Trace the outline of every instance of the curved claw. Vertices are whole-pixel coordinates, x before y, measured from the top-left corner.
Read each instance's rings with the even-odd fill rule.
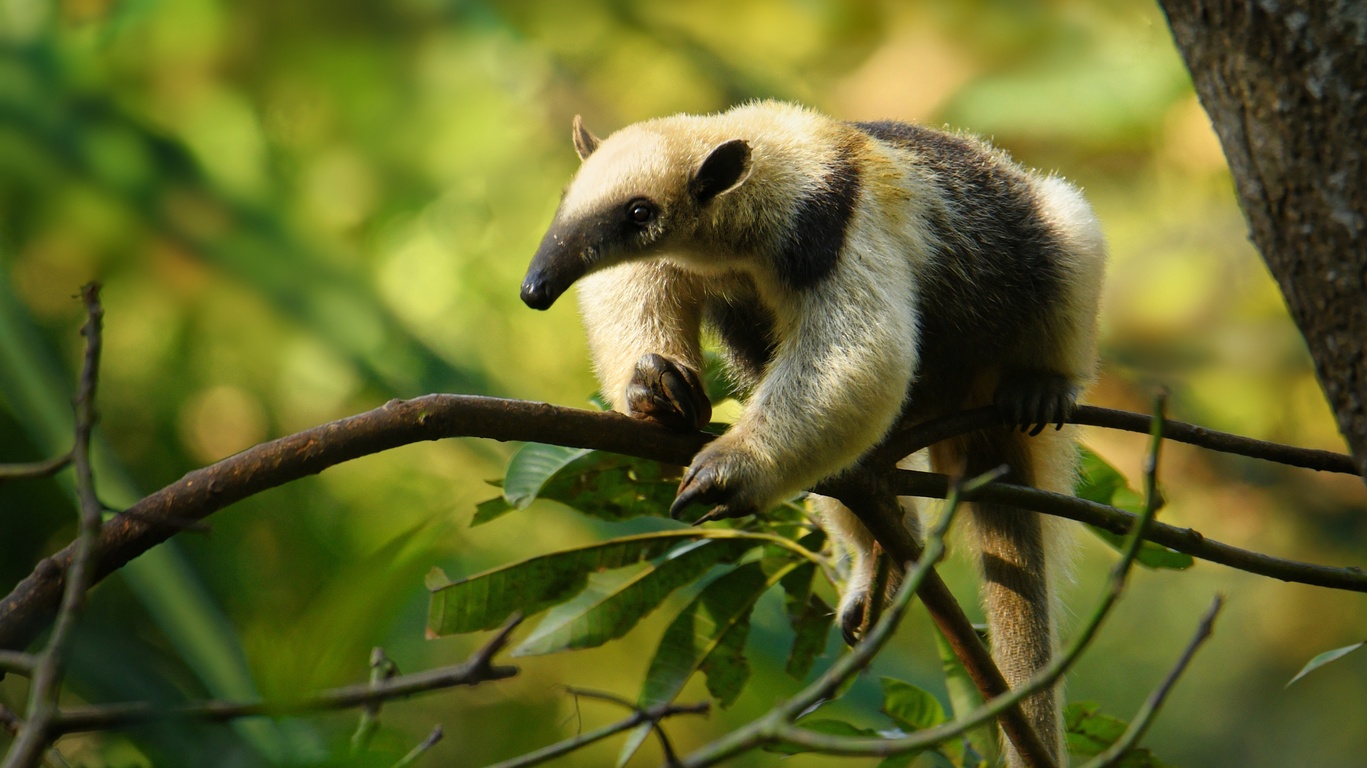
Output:
[[[726,489],[722,487],[716,468],[710,465],[695,465],[685,473],[675,499],[671,505],[669,513],[672,518],[678,519],[685,508],[694,503],[721,503],[728,495]],[[698,521],[703,522],[728,516],[725,512],[725,504],[718,504]]]
[[[625,391],[628,414],[635,418],[652,421],[672,429],[689,432],[706,426],[711,416],[711,406],[699,375],[690,368],[659,355],[651,353],[644,356],[638,361]]]
[[[993,403],[1008,426],[1032,437],[1041,434],[1047,426],[1054,423],[1056,430],[1061,429],[1075,406],[1078,389],[1076,385],[1064,375],[1051,372],[1017,372],[1004,377],[993,397]]]

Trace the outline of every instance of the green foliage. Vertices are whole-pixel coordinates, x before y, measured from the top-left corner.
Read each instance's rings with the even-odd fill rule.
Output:
[[[801,679],[824,648],[833,623],[827,603],[812,590],[826,540],[824,534],[795,523],[792,509],[745,522],[750,530],[685,528],[611,539],[601,543],[534,557],[453,582],[440,573],[428,578],[432,594],[428,631],[437,636],[495,628],[517,610],[527,616],[553,609],[516,651],[520,656],[594,647],[623,636],[681,587],[706,582],[667,627],[643,681],[637,703],[644,707],[672,700],[695,673],[703,673],[709,693],[724,707],[736,701],[750,676],[745,651],[752,611],[761,596],[780,584],[795,640],[787,662],[788,673]],[[515,453],[503,482],[504,496],[481,504],[476,514],[478,523],[529,505],[537,498],[552,498],[590,517],[612,520],[666,511],[675,491],[678,473],[653,462],[602,453],[528,444]],[[633,568],[631,574],[608,579],[605,572]]]
[[[1079,498],[1116,507],[1137,515],[1142,512],[1144,502],[1141,496],[1129,488],[1127,481],[1122,474],[1093,451],[1080,445],[1081,456],[1079,482],[1075,492]],[[1135,562],[1151,569],[1185,570],[1195,563],[1191,556],[1146,540],[1141,546]],[[1091,532],[1117,552],[1122,551],[1125,537],[1091,526],[1086,526]]]
[[[600,571],[620,568],[659,557],[682,540],[695,540],[700,534],[685,530],[642,535],[611,540],[597,544],[535,557],[453,582],[439,571],[429,574],[428,585],[433,594],[429,619],[429,631],[437,635],[452,634],[492,629],[502,625],[515,611],[530,616],[575,597],[588,585],[589,575]]]
[[[1124,733],[1128,726],[1127,722],[1100,712],[1098,704],[1090,702],[1079,702],[1066,705],[1064,715],[1068,749],[1075,754],[1086,756],[1099,755],[1114,744]],[[1168,764],[1154,756],[1147,748],[1135,748],[1125,754],[1116,765],[1122,768],[1172,768]]]
[[[1289,687],[1306,675],[1315,670],[1364,647],[1367,642],[1360,642],[1351,645],[1324,652],[1314,657],[1294,676],[1285,684]]]

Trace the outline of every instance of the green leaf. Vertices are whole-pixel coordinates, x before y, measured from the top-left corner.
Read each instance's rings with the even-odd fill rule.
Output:
[[[931,694],[918,686],[889,677],[884,677],[880,679],[883,695],[882,712],[890,717],[899,727],[908,732],[912,732],[933,727],[947,721],[946,713],[939,701]]]
[[[786,673],[798,680],[805,679],[816,660],[826,649],[834,617],[832,608],[818,596],[812,594],[801,612],[795,615],[790,610],[789,617],[794,633],[793,645],[785,666]]]
[[[428,632],[438,636],[492,629],[501,625],[514,611],[529,616],[572,598],[585,588],[589,573],[624,567],[658,557],[681,542],[701,537],[697,530],[678,530],[631,536],[527,559],[431,589]]]
[[[1144,507],[1143,498],[1128,487],[1127,481],[1121,473],[1097,454],[1084,446],[1080,448],[1081,456],[1079,479],[1075,494],[1079,498],[1111,506],[1136,514],[1141,514]],[[1194,557],[1146,540],[1141,546],[1135,561],[1151,569],[1185,570],[1194,564]],[[1087,526],[1092,533],[1117,551],[1122,551],[1125,537],[1091,526]]]
[[[556,500],[592,517],[612,521],[641,516],[661,516],[666,514],[676,495],[681,470],[676,467],[642,459],[603,452],[589,452],[562,469],[541,490],[540,497]],[[689,509],[701,509],[701,505],[691,505]]]
[[[523,446],[509,462],[504,484],[504,500],[520,510],[538,498],[557,501],[595,518],[614,521],[647,515],[664,515],[677,493],[680,468],[642,459],[603,452],[530,443]],[[490,508],[489,514],[506,512]],[[701,505],[693,505],[690,509],[702,509]]]
[[[1099,705],[1094,702],[1078,702],[1069,704],[1065,708],[1065,723],[1068,747],[1070,751],[1078,755],[1093,756],[1098,755],[1113,744],[1124,732],[1129,725],[1124,721],[1099,712]]]
[[[647,672],[638,703],[642,708],[672,700],[695,671],[703,670],[708,676],[708,689],[726,705],[733,701],[749,674],[743,655],[744,638],[748,635],[750,613],[759,597],[794,568],[795,563],[787,563],[767,574],[761,562],[752,562],[741,566],[713,581],[684,609],[666,631]],[[726,637],[732,631],[740,633],[737,637]]]
[[[694,581],[718,563],[732,562],[757,545],[751,540],[708,540],[704,539],[677,549],[606,592],[592,594],[553,609],[530,636],[513,652],[514,656],[537,655],[567,650],[595,647],[624,635],[678,588]]]
[[[534,443],[527,443],[520,448],[510,460],[505,474],[503,496],[506,501],[517,509],[524,509],[537,498],[543,486],[560,471],[575,460],[592,452],[587,449],[580,449]]]
[[[951,708],[947,715],[962,716],[974,710],[983,703],[982,696],[943,634],[937,630],[935,634]],[[989,721],[965,732],[964,737],[967,742],[967,748],[962,750],[964,758],[960,763],[966,765],[972,760],[979,759],[987,765],[995,765],[998,745],[997,728],[993,722]]]
[[[653,731],[653,726],[649,723],[644,723],[631,731],[619,752],[618,759],[616,764],[617,768],[623,768],[630,760]]]
[[[1361,642],[1319,654],[1312,659],[1284,686],[1289,687],[1303,677],[1318,668],[1341,658],[1363,647],[1367,642]]]
[[[1072,753],[1085,756],[1096,756],[1115,744],[1129,726],[1125,721],[1099,712],[1099,706],[1093,702],[1082,702],[1067,705],[1064,715],[1068,748]],[[1147,748],[1135,748],[1126,753],[1116,765],[1120,768],[1171,768],[1171,766],[1155,756]]]
[[[476,512],[471,521],[470,526],[473,527],[490,522],[518,508],[510,503],[502,496],[498,496],[479,503],[476,507]]]
[[[877,764],[877,768],[905,768],[911,765],[924,750],[914,750],[911,751],[886,757]]]

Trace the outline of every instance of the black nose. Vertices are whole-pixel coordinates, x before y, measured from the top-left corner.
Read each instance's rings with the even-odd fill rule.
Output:
[[[544,310],[552,306],[558,297],[557,293],[551,290],[543,280],[530,276],[522,284],[520,297],[526,305],[533,309]]]

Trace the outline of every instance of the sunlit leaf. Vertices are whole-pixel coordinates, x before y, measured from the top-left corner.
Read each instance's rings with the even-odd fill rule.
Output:
[[[1128,726],[1127,722],[1100,712],[1099,705],[1093,702],[1078,702],[1068,704],[1065,709],[1065,725],[1069,750],[1076,754],[1090,756],[1099,754],[1114,743],[1124,732]]]
[[[500,626],[514,611],[529,616],[572,598],[585,588],[589,573],[623,567],[658,557],[677,544],[699,536],[697,531],[683,530],[654,533],[616,539],[592,545],[539,556],[501,567],[432,589],[429,611],[428,631],[438,636],[491,629]]]
[[[1067,744],[1071,753],[1086,756],[1094,756],[1100,754],[1113,745],[1124,733],[1129,726],[1125,721],[1099,712],[1098,704],[1091,702],[1081,702],[1067,705],[1064,714]],[[1126,753],[1116,765],[1122,768],[1172,768],[1168,764],[1154,756],[1147,748],[1135,748]]]
[[[1143,498],[1129,488],[1126,480],[1122,474],[1097,454],[1084,446],[1080,446],[1081,458],[1076,494],[1079,498],[1115,507],[1136,514],[1141,514],[1144,506]],[[1135,560],[1143,566],[1154,569],[1184,570],[1194,565],[1194,559],[1189,555],[1168,548],[1150,541],[1144,541],[1141,546]],[[1091,526],[1086,526],[1092,533],[1117,551],[1122,551],[1125,537]]]
[[[946,714],[952,717],[962,716],[974,710],[983,703],[981,694],[941,631],[936,630],[935,635],[951,709]],[[991,720],[964,733],[968,748],[959,747],[964,756],[960,762],[966,765],[971,764],[973,760],[980,760],[989,765],[994,764],[997,751],[997,727]],[[949,751],[948,745],[944,745],[945,751]]]
[[[1307,674],[1323,666],[1339,659],[1363,647],[1367,642],[1361,642],[1322,653],[1312,659],[1292,678],[1288,682],[1285,687],[1289,687]]]
[[[624,635],[674,591],[698,578],[718,563],[731,562],[756,545],[751,540],[700,540],[673,552],[657,563],[647,566],[633,577],[606,593],[593,595],[591,600],[567,603],[552,610],[535,630],[514,652],[515,656],[545,654],[564,650],[594,647]]]
[[[665,632],[647,673],[638,702],[643,707],[673,700],[694,672],[705,669],[709,672],[708,689],[727,693],[738,692],[749,672],[742,659],[735,660],[728,658],[743,651],[743,634],[740,645],[725,636],[732,631],[747,633],[749,615],[759,597],[796,566],[789,562],[768,574],[760,562],[752,562],[723,575],[711,583],[680,614]]]

